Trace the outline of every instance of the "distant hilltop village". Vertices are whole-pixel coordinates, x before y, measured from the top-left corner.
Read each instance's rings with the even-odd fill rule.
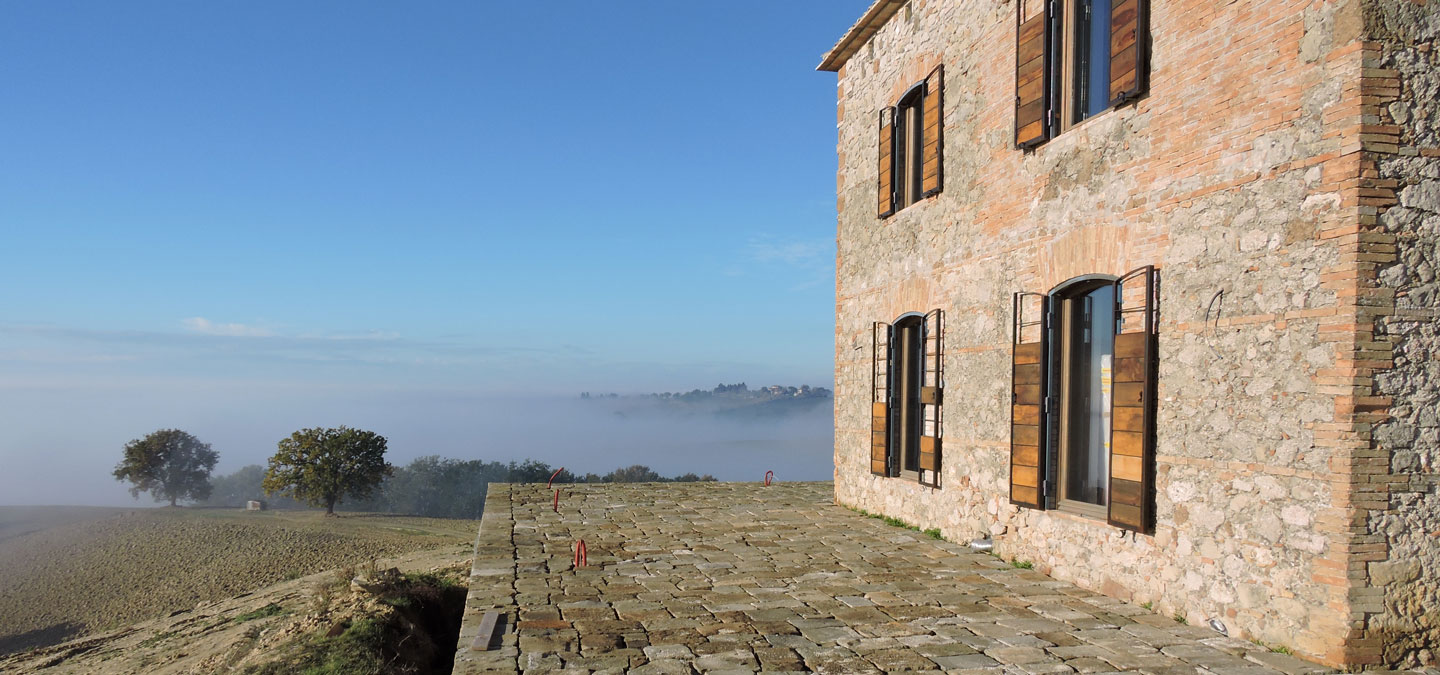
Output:
[[[698,401],[717,396],[736,398],[747,398],[759,400],[769,400],[777,398],[831,398],[832,391],[823,387],[811,387],[805,384],[799,387],[776,385],[750,390],[745,382],[735,384],[719,384],[711,391],[696,389],[685,393],[669,392],[629,395],[623,396],[617,393],[599,394],[584,392],[580,394],[581,399],[602,398],[614,399],[621,398],[644,398],[690,400]]]
[[[706,412],[724,416],[755,417],[778,417],[815,409],[832,398],[832,390],[823,387],[774,385],[751,390],[745,382],[734,384],[720,384],[711,390],[696,389],[685,393],[676,392],[624,395],[615,393],[601,394],[586,392],[580,394],[580,399],[609,402],[618,416],[648,412],[682,414]]]

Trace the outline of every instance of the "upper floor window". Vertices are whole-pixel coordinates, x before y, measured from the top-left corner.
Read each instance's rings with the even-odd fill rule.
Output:
[[[892,107],[883,108],[879,115],[878,215],[884,218],[918,201],[941,191],[943,167],[942,157],[943,149],[943,66],[937,66],[927,78],[911,86]]]
[[[1061,117],[1072,124],[1096,114],[1110,107],[1111,24],[1112,0],[1064,0],[1065,20],[1061,21],[1065,29],[1061,40],[1066,52],[1065,62],[1068,67],[1064,78],[1067,108]]]
[[[1148,0],[1020,0],[1017,4],[1018,19],[1016,73],[1016,144],[1023,148],[1034,147],[1079,122],[1142,94],[1147,83]]]
[[[923,125],[925,121],[923,113],[924,83],[914,86],[900,101],[895,108],[895,122],[893,151],[895,156],[893,174],[896,208],[903,208],[917,201],[921,193],[921,171],[924,158],[923,147]]]

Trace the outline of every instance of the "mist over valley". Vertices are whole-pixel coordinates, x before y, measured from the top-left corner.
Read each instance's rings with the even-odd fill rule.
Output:
[[[8,437],[0,450],[9,470],[0,473],[0,505],[55,504],[147,507],[156,505],[146,495],[134,500],[110,474],[125,442],[159,428],[181,428],[210,444],[220,456],[214,475],[228,474],[246,465],[265,464],[281,438],[298,428],[347,424],[374,430],[390,440],[386,460],[398,466],[427,455],[488,462],[539,461],[582,475],[642,464],[665,476],[706,473],[722,481],[755,481],[771,470],[782,480],[829,480],[833,474],[833,411],[828,389],[804,396],[759,394],[736,396],[697,389],[685,394],[511,396],[457,392],[358,392],[220,387],[193,390],[134,392],[104,388],[83,391],[36,388],[19,395],[0,395],[8,416],[27,419],[27,429],[44,420],[45,435]],[[84,424],[65,423],[72,411],[84,411]]]

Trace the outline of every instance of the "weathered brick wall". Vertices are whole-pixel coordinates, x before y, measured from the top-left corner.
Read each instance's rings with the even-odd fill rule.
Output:
[[[1374,253],[1373,279],[1377,289],[1374,325],[1375,340],[1392,350],[1392,364],[1374,374],[1373,392],[1389,405],[1372,430],[1386,490],[1386,508],[1372,511],[1367,521],[1374,538],[1383,547],[1367,567],[1371,602],[1366,615],[1368,636],[1384,650],[1384,661],[1409,666],[1435,664],[1440,643],[1440,455],[1440,333],[1437,329],[1440,283],[1435,277],[1440,265],[1440,61],[1434,49],[1440,32],[1440,6],[1435,3],[1377,2],[1370,7],[1365,90],[1377,125],[1367,147],[1374,153],[1375,185],[1390,201],[1365,217],[1377,220],[1390,245]]]
[[[1389,239],[1361,218],[1387,205],[1366,176],[1362,79],[1366,14],[1360,0],[1255,0],[1231,2],[1151,0],[1153,47],[1150,94],[1137,103],[1101,114],[1028,153],[1013,149],[1015,3],[995,0],[911,0],[840,71],[836,367],[836,499],[966,540],[980,533],[997,534],[997,551],[1064,579],[1192,620],[1220,618],[1234,635],[1286,646],[1327,663],[1375,662],[1381,655],[1365,622],[1376,612],[1361,555],[1383,560],[1366,519],[1390,505],[1369,487],[1380,449],[1369,434],[1383,401],[1370,387],[1372,369],[1387,365],[1358,307],[1373,297],[1361,269]],[[1011,292],[1044,292],[1081,273],[1120,274],[1150,263],[1161,267],[1160,381],[1157,444],[1157,526],[1155,536],[1127,537],[1101,522],[1067,514],[1016,509],[1008,504]],[[935,492],[905,480],[872,478],[868,468],[871,322],[938,307],[947,310],[943,488]],[[941,61],[946,65],[944,192],[881,221],[876,218],[876,113]],[[1434,416],[1416,407],[1415,466],[1435,466]],[[1418,506],[1402,511],[1436,526],[1432,489],[1405,492]],[[1434,536],[1410,527],[1391,546],[1434,547]],[[1422,180],[1410,198],[1438,191]],[[1435,372],[1431,357],[1425,375],[1433,397]],[[1422,469],[1411,484],[1421,486],[1434,469]]]

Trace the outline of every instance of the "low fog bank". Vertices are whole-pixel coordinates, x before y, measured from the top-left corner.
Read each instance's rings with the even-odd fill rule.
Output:
[[[607,473],[617,468],[641,463],[668,477],[687,473],[710,474],[723,481],[759,481],[768,469],[780,480],[830,480],[833,476],[833,408],[829,399],[776,407],[766,414],[739,415],[648,405],[640,412],[622,403],[569,396],[499,396],[491,394],[266,390],[262,393],[198,387],[190,391],[146,394],[121,390],[0,392],[0,423],[8,430],[0,445],[0,504],[64,504],[110,506],[154,506],[148,495],[136,500],[111,475],[126,442],[162,428],[180,428],[211,444],[221,457],[214,475],[227,474],[249,464],[265,464],[281,438],[300,428],[344,425],[376,431],[389,439],[388,462],[401,466],[423,455],[501,462],[537,460],[578,473]]]

